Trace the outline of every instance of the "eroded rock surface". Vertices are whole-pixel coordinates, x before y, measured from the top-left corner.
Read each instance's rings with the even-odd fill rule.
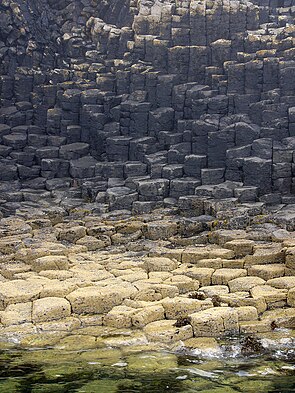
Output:
[[[55,346],[59,348],[76,348],[78,339],[79,347],[96,348],[103,346],[141,345],[152,348],[155,342],[162,347],[174,349],[184,346],[190,352],[194,342],[199,343],[195,350],[202,348],[200,338],[220,338],[226,335],[253,334],[266,333],[278,328],[295,329],[295,271],[290,264],[294,244],[292,240],[294,233],[285,232],[286,239],[271,241],[271,237],[280,229],[273,224],[254,224],[245,230],[230,231],[218,228],[216,220],[212,218],[210,230],[201,232],[196,242],[196,236],[186,237],[177,232],[167,238],[167,229],[161,226],[158,240],[147,239],[141,229],[147,224],[155,225],[163,217],[172,225],[181,230],[182,217],[170,211],[159,210],[147,215],[135,217],[126,215],[124,211],[100,215],[76,211],[67,216],[61,214],[57,224],[56,216],[46,219],[46,226],[40,225],[36,230],[36,223],[41,221],[45,211],[19,209],[14,221],[5,218],[0,221],[3,244],[10,239],[15,230],[20,231],[17,248],[3,248],[1,253],[0,320],[0,341],[14,342],[24,346]],[[110,239],[102,248],[93,251],[92,243],[80,245],[80,237],[72,234],[92,233],[94,240],[106,235]],[[136,240],[129,240],[119,245],[116,240],[117,234],[128,237],[135,232],[139,232]],[[46,242],[48,231],[58,235]],[[70,236],[60,237],[61,231]]]

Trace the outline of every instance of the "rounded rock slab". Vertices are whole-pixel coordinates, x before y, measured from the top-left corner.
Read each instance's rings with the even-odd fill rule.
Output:
[[[17,303],[29,302],[29,301],[37,299],[42,289],[42,285],[38,283],[30,282],[26,280],[13,280],[13,281],[1,283],[0,294],[0,307],[4,307],[10,304]]]
[[[178,265],[177,261],[174,261],[168,258],[162,257],[149,257],[145,259],[144,263],[145,267],[148,272],[155,271],[167,271],[169,272],[175,270],[178,266]]]
[[[230,289],[231,292],[237,292],[250,291],[253,287],[263,285],[265,284],[265,280],[261,278],[253,276],[249,276],[245,277],[242,277],[236,278],[230,281],[229,281],[228,285]]]
[[[161,321],[156,321],[149,324],[145,326],[144,331],[148,339],[152,341],[156,341],[164,343],[171,343],[188,339],[193,337],[193,333],[192,326],[188,325],[181,327],[175,327],[176,320],[159,320]]]
[[[99,314],[109,312],[113,307],[121,304],[123,299],[120,293],[120,288],[114,287],[106,287],[100,288],[92,286],[90,287],[80,288],[67,295],[67,298],[71,304],[73,312],[79,314]]]
[[[33,302],[32,315],[32,319],[34,323],[41,322],[45,322],[49,321],[56,320],[68,317],[71,315],[71,307],[69,302],[65,299],[57,297],[48,297],[40,299]]]

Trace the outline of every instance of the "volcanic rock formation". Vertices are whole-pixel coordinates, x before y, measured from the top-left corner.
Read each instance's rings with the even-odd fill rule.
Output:
[[[282,203],[293,202],[295,167],[293,153],[295,142],[295,53],[294,0],[244,1],[124,0],[27,0],[3,0],[1,4],[0,43],[1,72],[0,151],[1,208],[4,215],[14,211],[13,202],[26,201],[33,194],[46,196],[58,189],[67,189],[69,198],[82,196],[90,201],[116,209],[132,209],[136,212],[146,211],[165,202],[176,205],[178,198],[193,195],[210,198],[232,198],[236,201]]]
[[[148,349],[197,349],[203,345],[219,349],[212,337],[241,334],[270,334],[278,328],[295,329],[295,169],[295,53],[294,0],[213,1],[157,0],[1,0],[0,10],[0,339],[26,346],[50,346],[79,349],[141,345]],[[245,341],[254,348],[256,340]]]

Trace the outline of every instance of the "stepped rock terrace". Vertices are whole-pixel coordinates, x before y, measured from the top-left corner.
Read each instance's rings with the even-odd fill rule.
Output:
[[[57,349],[76,349],[131,346],[143,350],[196,351],[208,348],[219,353],[219,337],[243,335],[262,337],[282,332],[292,337],[295,329],[295,55],[294,0],[245,1],[127,0],[122,1],[84,0],[2,0],[0,7],[0,337],[3,346],[13,343],[25,347],[53,347]]]

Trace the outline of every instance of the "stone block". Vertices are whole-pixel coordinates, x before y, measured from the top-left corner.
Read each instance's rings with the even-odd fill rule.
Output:
[[[94,177],[95,175],[95,170],[97,162],[93,157],[89,156],[85,156],[78,159],[70,161],[70,167],[69,172],[72,177],[75,178],[81,179]]]
[[[169,272],[174,270],[178,267],[178,263],[176,260],[172,260],[168,258],[162,257],[148,257],[150,258],[145,258],[144,263],[145,268],[148,273],[151,272]]]
[[[141,196],[145,197],[149,200],[154,200],[158,199],[155,197],[160,197],[164,198],[168,196],[169,192],[169,180],[165,179],[153,179],[149,180],[139,180],[138,185],[138,191]]]
[[[63,270],[68,269],[69,265],[69,262],[67,257],[61,255],[59,256],[56,255],[52,256],[48,255],[50,256],[45,256],[38,258],[31,262],[32,269],[37,272],[39,272],[45,270]]]
[[[228,282],[228,285],[230,289],[230,292],[245,292],[250,291],[253,287],[258,286],[265,284],[265,280],[259,277],[253,276],[248,276],[246,277],[240,277],[232,280]]]
[[[183,175],[183,165],[179,164],[171,164],[169,165],[165,165],[162,169],[161,173],[162,177],[171,180],[177,178],[181,178]]]
[[[89,145],[86,143],[82,143],[76,142],[78,143],[73,143],[61,146],[59,152],[59,157],[62,159],[71,160],[75,160],[87,155],[89,152]]]
[[[201,178],[202,184],[207,185],[214,184],[218,184],[224,182],[225,170],[224,168],[216,168],[214,169],[201,169]]]
[[[254,265],[248,268],[248,274],[252,276],[256,276],[261,278],[265,280],[267,280],[278,277],[284,276],[285,272],[285,265],[281,264],[274,264],[270,265]]]
[[[2,140],[4,144],[5,145],[12,148],[14,150],[20,150],[24,148],[27,144],[27,135],[25,134],[16,133],[12,133],[8,135],[4,135],[2,138]]]
[[[72,311],[77,314],[99,314],[109,312],[112,308],[121,304],[122,300],[122,296],[121,292],[117,287],[113,286],[103,287],[92,286],[90,287],[80,288],[74,291],[67,296],[67,300],[71,303]]]
[[[45,322],[49,321],[56,320],[68,317],[71,315],[71,307],[70,302],[64,299],[57,297],[47,297],[33,301],[32,314],[32,321],[35,323]]]
[[[218,269],[213,273],[212,278],[212,284],[217,285],[226,285],[232,280],[239,277],[243,277],[247,275],[247,270],[243,269],[235,269],[221,268],[223,269]]]
[[[116,306],[104,316],[103,323],[106,326],[108,326],[121,329],[122,328],[130,328],[132,325],[132,316],[137,310],[133,308],[125,306]]]
[[[254,186],[259,188],[260,193],[271,192],[272,188],[271,181],[271,172],[272,168],[271,164],[271,160],[262,159],[257,157],[252,157],[250,158],[245,158],[243,163],[244,183],[247,186]]]
[[[255,243],[254,241],[246,239],[237,239],[225,243],[224,247],[234,251],[236,257],[243,257],[249,254],[252,254],[253,250],[253,247]]]
[[[185,157],[184,164],[184,174],[187,176],[191,176],[195,177],[200,178],[201,174],[201,169],[205,168],[207,163],[207,158],[205,155],[201,155],[191,154],[193,155],[188,155]]]
[[[260,297],[264,298],[268,305],[271,303],[273,303],[281,301],[285,301],[287,298],[288,290],[284,289],[277,289],[271,286],[267,285],[259,285],[252,288],[251,288],[250,292],[253,298],[260,298]]]
[[[176,297],[174,298],[169,298],[163,299],[162,304],[165,311],[165,315],[167,319],[174,319],[183,318],[193,313],[204,310],[213,306],[210,300],[203,300],[191,299],[183,297]]]
[[[149,123],[149,130],[157,133],[160,131],[170,131],[173,129],[174,123],[174,110],[171,108],[166,108],[162,107],[150,112]]]
[[[131,210],[132,206],[133,203],[138,200],[138,193],[134,191],[127,187],[112,187],[114,188],[109,188],[106,192],[106,198],[111,210],[117,210],[126,209]]]
[[[145,307],[141,310],[137,311],[135,311],[131,318],[132,320],[132,324],[134,327],[141,328],[152,322],[165,319],[164,318],[164,310],[163,306],[159,304],[160,305],[155,305],[147,307]]]
[[[237,311],[233,308],[227,307],[215,307],[210,309],[191,314],[191,324],[193,328],[194,336],[199,337],[216,337],[221,336],[227,334],[237,334],[239,330],[238,319],[238,315]]]
[[[291,289],[290,289],[288,293],[287,301],[289,306],[291,307],[295,307],[295,288]]]
[[[145,334],[150,341],[170,344],[176,342],[188,339],[193,337],[193,333],[192,326],[188,325],[181,327],[175,327],[176,320],[162,320],[160,321],[156,321],[149,324],[145,326],[144,331]]]
[[[15,280],[8,282],[1,283],[0,296],[0,307],[3,311],[7,305],[11,304],[20,303],[24,303],[29,302],[33,300],[38,299],[40,293],[42,289],[42,284],[40,283],[31,282],[24,280]]]
[[[17,325],[25,323],[31,323],[32,321],[32,302],[25,302],[27,303],[22,303],[12,304],[8,305],[5,310],[1,315],[1,322],[4,326]]]

